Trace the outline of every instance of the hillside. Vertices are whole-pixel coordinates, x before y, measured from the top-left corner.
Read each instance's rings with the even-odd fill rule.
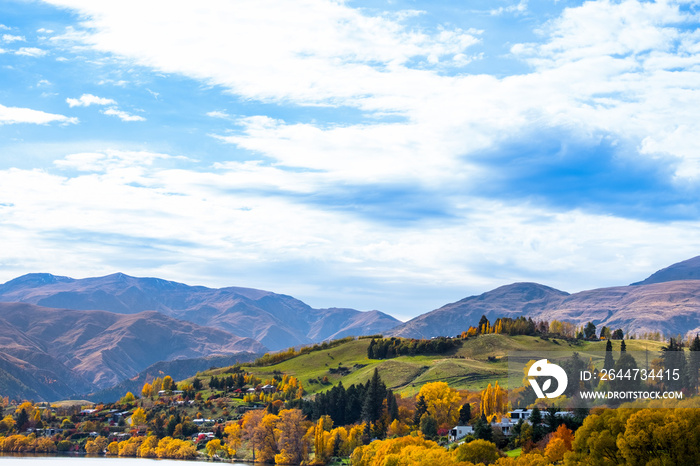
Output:
[[[527,316],[539,310],[560,302],[570,294],[546,286],[534,283],[516,283],[509,285],[503,286],[478,296],[468,297],[417,317],[391,330],[388,334],[410,338],[431,338],[437,336],[453,336],[478,323],[483,314],[492,321],[499,317],[507,317],[516,318],[521,315]]]
[[[244,352],[262,353],[265,348],[254,340],[237,337],[221,330],[201,326],[169,317],[154,311],[149,311],[128,315],[99,311],[80,311],[45,308],[23,303],[0,303],[0,370],[3,376],[0,383],[3,394],[20,397],[30,393],[32,398],[45,399],[63,398],[78,393],[86,393],[113,385],[134,375],[158,361],[216,355],[229,355]]]
[[[76,279],[48,274],[29,274],[12,280],[0,286],[0,302],[24,302],[46,307],[82,310],[100,310],[123,314],[132,314],[149,310],[204,326],[217,328],[238,336],[255,339],[273,351],[349,335],[380,333],[396,326],[401,322],[379,311],[363,312],[345,308],[315,309],[292,297],[261,290],[232,287],[217,289],[188,285],[156,278],[137,278],[119,273],[102,277]]]
[[[700,277],[700,256],[661,270],[642,282],[627,286],[594,289],[571,294],[535,283],[518,283],[504,286],[477,296],[469,297],[414,318],[387,333],[392,335],[415,338],[426,338],[455,335],[455,330],[477,323],[481,315],[486,315],[492,322],[497,316],[513,317],[524,316],[539,320],[565,320],[582,326],[590,321],[597,325],[623,329],[626,333],[660,332],[667,335],[700,333],[700,280],[691,277]]]
[[[264,366],[242,365],[243,369],[264,380],[272,378],[281,372],[299,378],[308,394],[327,390],[341,381],[346,388],[351,384],[366,383],[376,367],[383,381],[394,391],[403,395],[415,395],[426,382],[443,381],[457,389],[480,390],[497,380],[505,387],[508,375],[507,361],[503,359],[510,351],[577,351],[584,357],[590,352],[604,352],[605,342],[580,342],[574,345],[563,341],[530,336],[513,336],[490,334],[466,340],[460,348],[440,354],[404,356],[381,360],[367,358],[367,349],[372,339],[358,339],[333,347],[301,355],[280,363]],[[658,351],[663,343],[637,340],[629,340],[628,351],[647,349]],[[219,375],[228,372],[228,367],[199,373],[198,377],[206,379],[212,375]],[[328,384],[323,383],[323,377],[328,377]],[[614,342],[614,346],[617,351],[620,343]],[[489,361],[489,357],[495,357],[497,361]]]
[[[180,359],[169,361],[161,361],[151,365],[135,376],[109,388],[85,395],[85,399],[94,402],[114,402],[121,399],[128,391],[138,395],[144,384],[164,375],[169,375],[175,380],[182,380],[195,375],[198,372],[218,367],[224,367],[252,361],[262,355],[254,353],[239,353],[231,355],[213,356],[189,359]]]

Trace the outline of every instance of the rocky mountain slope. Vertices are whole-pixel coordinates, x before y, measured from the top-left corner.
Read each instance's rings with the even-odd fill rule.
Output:
[[[175,319],[154,311],[146,311],[134,314],[119,314],[103,311],[82,311],[46,308],[24,303],[0,303],[0,391],[4,394],[40,399],[58,399],[111,386],[131,377],[158,361],[217,355],[265,352],[265,347],[255,340],[235,336],[227,332]]]
[[[235,335],[255,339],[272,351],[344,336],[383,332],[398,325],[400,321],[379,311],[363,312],[351,309],[315,309],[292,297],[261,290],[232,287],[217,289],[187,285],[155,278],[137,278],[118,273],[102,277],[76,279],[48,274],[29,274],[0,285],[0,302],[25,302],[46,307],[82,310],[101,310],[124,314],[131,314],[149,310],[201,325],[220,329]]]
[[[535,283],[517,283],[504,286],[477,296],[469,297],[417,317],[393,329],[390,333],[398,336],[418,338],[427,338],[443,335],[455,335],[477,323],[483,314],[492,321],[499,316],[512,317],[524,316],[542,320],[566,320],[580,325],[590,321],[597,325],[623,329],[627,333],[660,332],[667,335],[700,333],[700,256],[657,271],[645,280],[628,286],[594,289],[571,294]]]

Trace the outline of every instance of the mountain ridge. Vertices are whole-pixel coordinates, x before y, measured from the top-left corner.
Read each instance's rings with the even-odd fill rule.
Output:
[[[690,334],[700,333],[700,256],[671,265],[654,273],[646,280],[629,285],[594,289],[571,294],[541,284],[525,282],[506,285],[478,295],[468,297],[416,317],[392,329],[391,335],[414,338],[429,338],[454,334],[456,329],[466,329],[470,325],[476,325],[483,314],[493,322],[497,317],[528,317],[538,320],[564,320],[580,325],[589,322],[614,329],[621,328],[627,333],[660,332],[665,335]]]
[[[175,318],[189,321],[203,326],[219,328],[235,335],[255,339],[273,351],[317,342],[359,332],[380,333],[402,323],[393,317],[378,311],[364,312],[345,308],[315,309],[291,296],[256,289],[239,287],[213,288],[194,286],[156,278],[138,278],[120,273],[81,279],[37,273],[18,277],[0,286],[0,302],[24,302],[46,307],[82,310],[101,310],[124,314],[153,310]],[[336,321],[335,325],[330,324],[330,320]]]
[[[217,355],[234,355],[242,353],[262,353],[266,348],[252,339],[238,337],[222,330],[200,326],[194,323],[178,320],[154,311],[146,311],[135,314],[118,314],[105,311],[87,311],[46,308],[26,303],[0,303],[0,372],[9,382],[5,393],[24,394],[43,399],[52,396],[66,397],[78,393],[87,393],[114,385],[159,361]]]

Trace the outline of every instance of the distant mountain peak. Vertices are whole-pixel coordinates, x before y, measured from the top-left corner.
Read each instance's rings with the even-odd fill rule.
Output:
[[[25,287],[29,286],[34,287],[47,285],[57,283],[66,283],[74,281],[72,278],[64,276],[56,276],[49,273],[29,273],[13,279],[4,284],[0,285],[0,289],[8,290],[17,287]]]
[[[690,259],[673,264],[654,273],[645,280],[631,284],[631,286],[645,285],[672,281],[685,280],[700,280],[700,256],[697,256]]]

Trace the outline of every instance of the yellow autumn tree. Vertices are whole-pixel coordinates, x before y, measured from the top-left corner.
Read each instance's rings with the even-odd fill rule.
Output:
[[[143,397],[148,398],[152,396],[153,394],[153,388],[151,384],[147,382],[146,382],[143,387],[141,392]]]
[[[277,415],[271,414],[266,414],[261,421],[256,430],[256,433],[259,437],[259,449],[258,462],[274,463],[275,457],[279,452],[277,445],[277,440],[275,436],[275,428],[279,418]]]
[[[131,418],[131,422],[133,426],[141,426],[146,424],[146,414],[143,408],[139,407],[133,413]]]
[[[326,464],[333,452],[328,450],[328,441],[330,437],[330,431],[332,428],[333,422],[330,416],[326,415],[322,415],[319,419],[315,427],[314,440],[314,446],[315,458],[313,464]]]
[[[158,446],[159,440],[157,436],[153,435],[149,435],[142,443],[138,449],[137,454],[138,457],[147,458],[154,458],[158,456],[156,450]]]
[[[432,382],[424,385],[419,392],[418,397],[423,396],[427,407],[427,411],[437,422],[438,426],[454,426],[459,416],[460,402],[461,398],[457,391],[449,387],[447,383],[443,382]]]
[[[209,457],[214,457],[218,451],[222,450],[224,448],[221,443],[220,439],[213,439],[206,443],[205,448]]]
[[[300,409],[289,409],[280,411],[279,415],[279,419],[275,427],[275,434],[277,437],[278,446],[280,453],[275,456],[275,463],[280,464],[299,464],[308,459],[307,450],[304,444],[304,438],[306,431],[304,417]]]
[[[109,443],[107,439],[103,436],[99,436],[93,440],[88,440],[85,445],[85,449],[86,453],[92,455],[99,454],[103,453],[106,449]]]
[[[481,392],[480,412],[488,417],[489,417],[495,414],[503,413],[507,411],[507,392],[498,385],[498,381],[496,381],[494,387],[489,383],[486,389]]]
[[[243,431],[242,427],[237,422],[235,423],[229,424],[224,428],[224,432],[226,436],[226,445],[228,448],[228,455],[232,457],[236,456],[241,446],[242,437]]]
[[[167,375],[163,378],[162,387],[162,389],[167,391],[169,390],[173,390],[175,389],[173,380],[171,376]]]

